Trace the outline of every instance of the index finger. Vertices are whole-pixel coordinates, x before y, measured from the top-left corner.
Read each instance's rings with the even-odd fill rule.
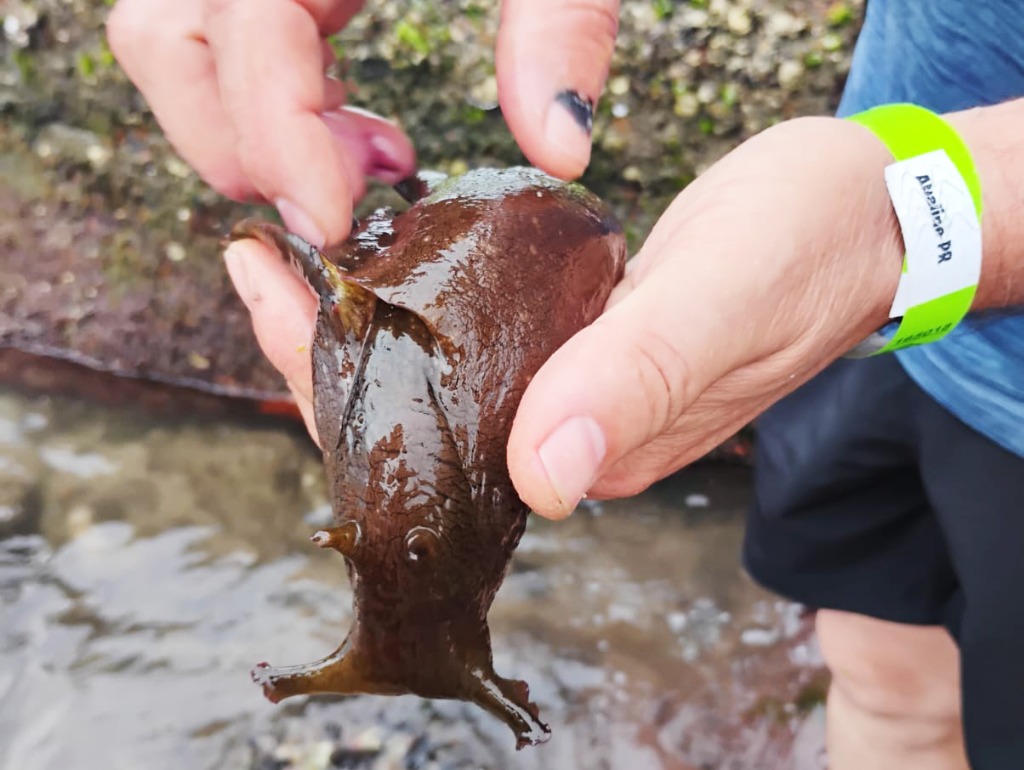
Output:
[[[348,147],[336,142],[321,116],[326,107],[322,71],[321,36],[347,20],[361,5],[355,0],[204,0],[204,26],[215,61],[222,102],[237,132],[239,159],[256,190],[278,207],[289,228],[320,246],[342,240],[350,229],[352,200],[363,192],[364,172],[373,151],[368,137],[349,138]]]
[[[605,83],[618,29],[619,0],[504,0],[497,44],[496,67],[501,107],[511,130],[530,162],[555,176],[570,179],[581,175],[589,161],[593,110]]]

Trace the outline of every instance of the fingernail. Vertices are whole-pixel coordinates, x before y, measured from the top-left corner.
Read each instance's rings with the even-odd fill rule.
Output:
[[[224,260],[228,273],[237,293],[242,301],[250,311],[253,303],[259,299],[253,287],[246,258],[237,244],[231,243],[224,252]]]
[[[312,245],[322,249],[325,245],[326,238],[311,216],[296,204],[285,198],[277,198],[275,202],[275,206],[280,214],[287,228],[293,233],[303,238]]]
[[[568,514],[584,496],[595,479],[606,452],[606,442],[600,427],[591,417],[577,416],[567,420],[552,432],[538,450],[538,456],[554,492]]]
[[[556,95],[554,101],[547,114],[545,128],[545,138],[549,145],[562,154],[575,159],[579,158],[588,159],[590,152],[590,138],[593,121],[593,103],[575,91],[565,90]]]
[[[556,95],[555,102],[563,107],[579,128],[589,137],[592,132],[593,124],[593,102],[588,98],[584,97],[575,90],[564,90]]]

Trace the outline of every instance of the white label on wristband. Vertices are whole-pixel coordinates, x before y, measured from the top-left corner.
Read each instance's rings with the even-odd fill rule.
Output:
[[[903,316],[907,309],[977,284],[980,276],[981,256],[981,230],[971,194],[959,171],[942,149],[891,164],[885,170],[885,179],[894,208],[900,223],[906,250],[906,270],[901,277],[890,314],[891,319]]]

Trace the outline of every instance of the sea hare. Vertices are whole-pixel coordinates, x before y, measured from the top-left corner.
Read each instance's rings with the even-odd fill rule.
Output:
[[[256,237],[293,261],[320,299],[313,351],[315,418],[329,481],[335,527],[315,533],[313,543],[343,553],[354,592],[354,624],[338,650],[316,663],[286,667],[256,666],[252,676],[272,701],[309,693],[408,694],[473,701],[510,725],[519,747],[544,741],[549,735],[524,682],[504,679],[493,671],[487,613],[523,531],[528,510],[514,490],[507,472],[505,447],[520,398],[536,370],[568,338],[599,315],[624,266],[625,248],[620,226],[599,200],[580,186],[564,184],[533,169],[478,170],[430,185],[424,178],[411,178],[399,188],[413,205],[400,214],[381,209],[357,225],[347,243],[323,253],[274,225],[247,220],[236,227],[232,237]]]

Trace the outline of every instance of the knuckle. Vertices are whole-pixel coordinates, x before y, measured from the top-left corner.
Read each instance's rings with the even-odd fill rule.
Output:
[[[251,0],[202,0],[203,16],[206,21],[229,18],[234,19],[249,13],[262,13],[268,10],[280,16],[299,11],[311,18],[322,32],[334,31],[341,28],[351,15],[361,7],[362,2],[331,0],[279,0],[262,4],[257,10]]]
[[[198,16],[205,31],[210,38],[223,40],[226,36],[242,34],[242,31],[248,29],[261,15],[274,12],[280,6],[288,3],[276,3],[253,2],[249,0],[198,0]]]
[[[640,494],[650,487],[656,479],[652,477],[642,476],[628,469],[614,469],[602,479],[600,483],[591,492],[602,497],[618,499],[632,497]]]
[[[660,479],[664,478],[682,466],[679,436],[670,430],[625,456],[607,470],[595,487],[595,492],[603,496],[618,497],[630,497],[640,494]]]
[[[640,390],[639,397],[646,406],[652,435],[658,435],[669,427],[681,413],[685,405],[684,389],[688,380],[688,364],[675,345],[661,334],[653,331],[648,331],[636,340],[633,353]]]
[[[248,131],[240,130],[238,138],[238,158],[243,176],[248,182],[250,189],[257,190],[265,197],[273,197],[272,193],[278,190],[279,186],[275,174],[276,157],[267,138]]]
[[[618,0],[571,0],[564,5],[564,13],[571,16],[586,32],[588,39],[598,42],[610,50],[613,46],[618,33],[619,21],[618,10],[619,4]]]
[[[220,194],[232,200],[244,202],[258,202],[262,200],[261,196],[234,159],[225,160],[219,163],[204,162],[200,159],[192,159],[186,158],[197,170],[210,187]]]
[[[206,174],[205,178],[210,187],[223,196],[231,200],[242,202],[253,202],[260,197],[251,185],[245,180],[237,177],[221,176],[214,174]]]

